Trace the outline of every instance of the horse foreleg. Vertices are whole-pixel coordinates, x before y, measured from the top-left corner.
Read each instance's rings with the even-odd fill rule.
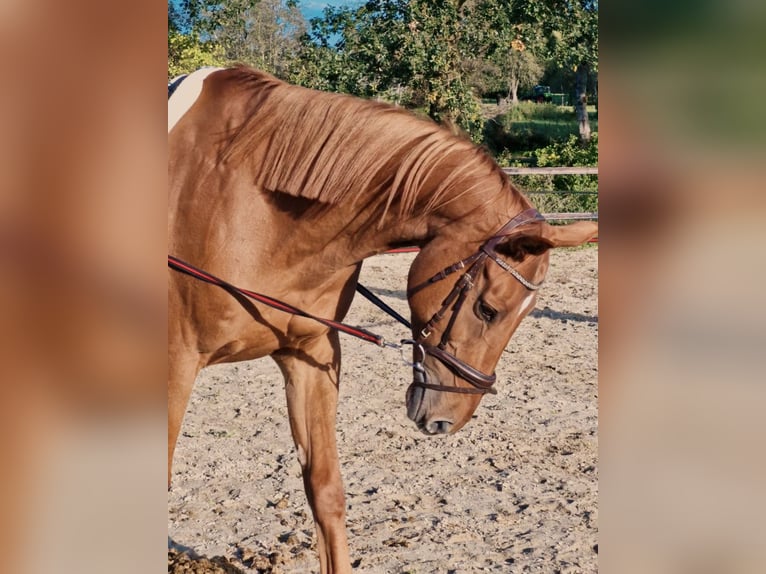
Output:
[[[287,401],[291,428],[302,470],[305,490],[315,520],[321,573],[351,573],[345,523],[345,500],[335,437],[336,410],[338,397],[338,375],[340,367],[340,348],[337,333],[332,332],[326,336],[316,339],[298,349],[281,350],[273,356],[285,376]]]
[[[167,465],[168,479],[168,490],[170,487],[173,455],[183,419],[194,383],[199,370],[198,358],[194,357],[176,356],[169,354],[168,401],[168,461]]]

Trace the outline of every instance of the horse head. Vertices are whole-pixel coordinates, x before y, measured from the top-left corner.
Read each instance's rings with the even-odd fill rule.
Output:
[[[495,368],[504,349],[523,318],[534,308],[537,292],[547,273],[550,248],[581,245],[597,234],[597,223],[580,222],[556,227],[544,221],[535,210],[529,209],[516,216],[500,230],[477,247],[463,244],[450,237],[435,238],[424,247],[414,261],[409,273],[408,294],[413,326],[413,381],[406,394],[408,416],[427,434],[455,433],[469,421],[485,393],[494,393]]]

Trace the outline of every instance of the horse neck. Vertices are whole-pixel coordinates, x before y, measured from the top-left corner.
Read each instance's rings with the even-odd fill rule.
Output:
[[[339,220],[352,223],[346,224],[342,232],[336,235],[347,250],[349,260],[360,261],[368,257],[397,247],[408,246],[423,247],[434,241],[446,241],[458,249],[461,244],[474,246],[490,237],[517,213],[529,206],[520,194],[504,189],[482,191],[456,201],[446,198],[442,206],[426,214],[417,212],[402,218],[396,216],[396,202],[392,205],[389,215],[381,221],[379,209],[361,213],[338,206]]]
[[[348,268],[373,255],[385,252],[395,247],[410,246],[423,247],[434,241],[444,244],[451,253],[472,249],[492,235],[517,213],[529,206],[526,200],[495,177],[483,176],[484,185],[475,186],[475,191],[461,195],[461,189],[456,190],[452,198],[448,194],[441,198],[439,206],[426,211],[422,207],[440,182],[438,177],[429,183],[435,188],[418,190],[424,199],[411,214],[400,216],[400,206],[396,198],[386,211],[380,194],[359,195],[355,201],[322,206],[311,201],[282,195],[270,197],[269,202],[275,214],[288,213],[293,215],[271,226],[281,230],[272,240],[269,251],[280,252],[286,256],[281,259],[286,269],[302,269],[301,274],[309,273],[318,279]]]

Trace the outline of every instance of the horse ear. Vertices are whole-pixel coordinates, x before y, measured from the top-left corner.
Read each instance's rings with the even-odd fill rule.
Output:
[[[576,246],[584,243],[598,234],[598,223],[581,221],[566,225],[553,226],[546,223],[537,224],[524,231],[511,235],[499,243],[496,248],[497,252],[519,262],[527,255],[539,255],[551,248]]]
[[[580,221],[568,225],[554,226],[548,224],[544,224],[544,228],[543,235],[551,242],[553,247],[569,247],[581,245],[594,237],[598,236],[598,223],[590,221]]]
[[[549,249],[554,246],[549,240],[539,233],[540,229],[540,225],[536,225],[534,229],[509,236],[501,241],[495,248],[497,252],[515,261],[522,261],[526,255],[540,255]]]

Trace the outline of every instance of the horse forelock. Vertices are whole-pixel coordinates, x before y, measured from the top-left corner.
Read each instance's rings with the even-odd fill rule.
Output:
[[[332,205],[372,198],[379,204],[381,225],[394,206],[399,218],[411,215],[417,210],[427,213],[487,185],[515,193],[506,176],[489,156],[466,139],[456,136],[431,121],[416,117],[408,111],[385,104],[338,94],[325,93],[286,84],[264,73],[247,68],[231,70],[233,80],[243,87],[240,97],[247,98],[246,113],[238,128],[232,132],[224,156],[227,160],[252,167],[256,185],[267,191],[283,193]]]

